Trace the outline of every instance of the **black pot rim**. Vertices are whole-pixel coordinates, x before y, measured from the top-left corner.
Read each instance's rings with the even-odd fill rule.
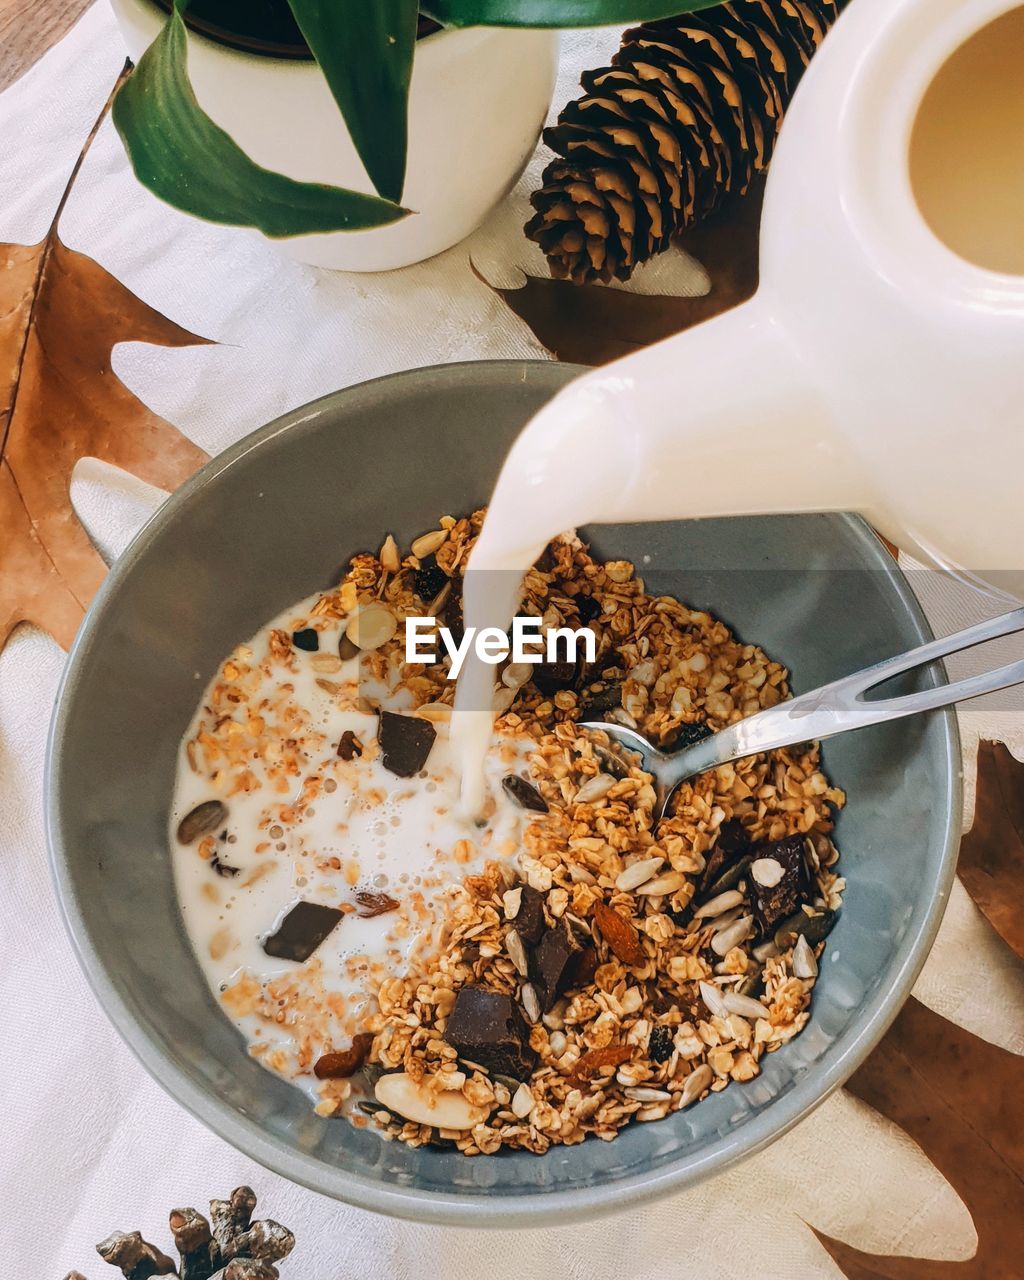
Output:
[[[280,42],[237,33],[229,28],[205,18],[193,14],[186,10],[182,16],[189,29],[225,47],[262,57],[286,59],[292,61],[313,61],[313,56],[305,42]],[[170,13],[173,6],[173,0],[150,0],[165,12]],[[421,41],[437,33],[442,28],[436,27],[417,37]]]

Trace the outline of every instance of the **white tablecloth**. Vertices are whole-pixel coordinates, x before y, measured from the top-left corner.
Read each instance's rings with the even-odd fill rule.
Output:
[[[571,1280],[664,1280],[668,1277],[807,1278],[837,1274],[801,1220],[869,1249],[967,1256],[974,1240],[969,1215],[947,1184],[900,1131],[840,1093],[772,1149],[707,1185],[637,1212],[580,1227],[516,1233],[429,1228],[358,1212],[297,1188],[248,1161],[197,1123],[152,1083],[108,1025],[78,969],[61,923],[48,872],[41,815],[44,740],[63,655],[49,638],[22,627],[0,657],[0,1273],[15,1280],[56,1280],[74,1266],[93,1278],[114,1274],[93,1253],[94,1243],[114,1228],[140,1228],[166,1247],[168,1208],[223,1195],[241,1181],[255,1186],[264,1211],[295,1229],[299,1245],[284,1275],[319,1280],[368,1275],[417,1279],[555,1275]],[[115,369],[134,392],[212,453],[282,411],[339,386],[410,366],[483,357],[531,357],[544,354],[532,336],[470,272],[466,245],[404,272],[378,276],[333,275],[295,265],[253,235],[197,223],[160,204],[135,184],[109,122],[93,149],[61,224],[67,243],[92,255],[147,301],[221,345],[174,351],[129,344],[115,353]],[[33,242],[43,235],[74,158],[126,54],[110,12],[102,0],[64,41],[0,99],[0,240]],[[958,888],[917,993],[928,1003],[996,1042],[1024,1052],[1024,975]],[[116,556],[162,495],[88,461],[76,473],[72,496],[104,555]],[[531,174],[472,242],[473,253],[503,264],[528,255],[520,231]],[[610,37],[588,33],[567,40],[557,103],[571,96],[581,66],[599,61]],[[1020,711],[973,712],[968,732],[1005,733],[1021,752]],[[953,628],[961,605],[941,592],[932,605],[940,631]],[[687,284],[684,259],[666,270]]]

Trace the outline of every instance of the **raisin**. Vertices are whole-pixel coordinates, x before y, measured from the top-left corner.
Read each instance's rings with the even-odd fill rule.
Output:
[[[581,595],[574,597],[580,621],[585,625],[596,619],[602,612],[602,605],[591,596]]]
[[[673,1036],[670,1028],[662,1026],[656,1026],[651,1032],[648,1045],[648,1055],[652,1062],[661,1063],[666,1061],[671,1057],[674,1050]]]
[[[319,633],[313,628],[305,628],[292,633],[291,639],[294,647],[307,652],[315,652],[319,650]]]
[[[448,576],[437,564],[435,556],[431,555],[423,558],[420,564],[420,568],[414,571],[414,588],[417,594],[423,601],[428,603],[436,597],[449,580]]]

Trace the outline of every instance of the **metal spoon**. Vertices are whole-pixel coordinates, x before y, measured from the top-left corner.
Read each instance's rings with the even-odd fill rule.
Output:
[[[899,696],[868,701],[863,694],[885,680],[946,656],[1024,630],[1024,607],[923,645],[745,718],[693,745],[672,753],[662,752],[638,732],[611,721],[582,721],[583,728],[603,731],[627,749],[639,753],[644,770],[652,774],[658,796],[654,820],[660,819],[673,792],[682,782],[719,765],[756,754],[927,711],[1024,683],[1024,659],[957,682]]]

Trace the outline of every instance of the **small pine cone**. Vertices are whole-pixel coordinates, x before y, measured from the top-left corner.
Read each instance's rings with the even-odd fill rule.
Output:
[[[847,0],[732,0],[713,9],[645,23],[626,32],[610,67],[583,73],[584,96],[569,104],[543,138],[558,155],[544,170],[543,186],[530,198],[536,211],[525,231],[545,252],[553,276],[577,282],[627,280],[635,268],[666,248],[673,236],[709,215],[726,196],[745,193],[753,177],[767,169],[787,105],[806,66]]]

